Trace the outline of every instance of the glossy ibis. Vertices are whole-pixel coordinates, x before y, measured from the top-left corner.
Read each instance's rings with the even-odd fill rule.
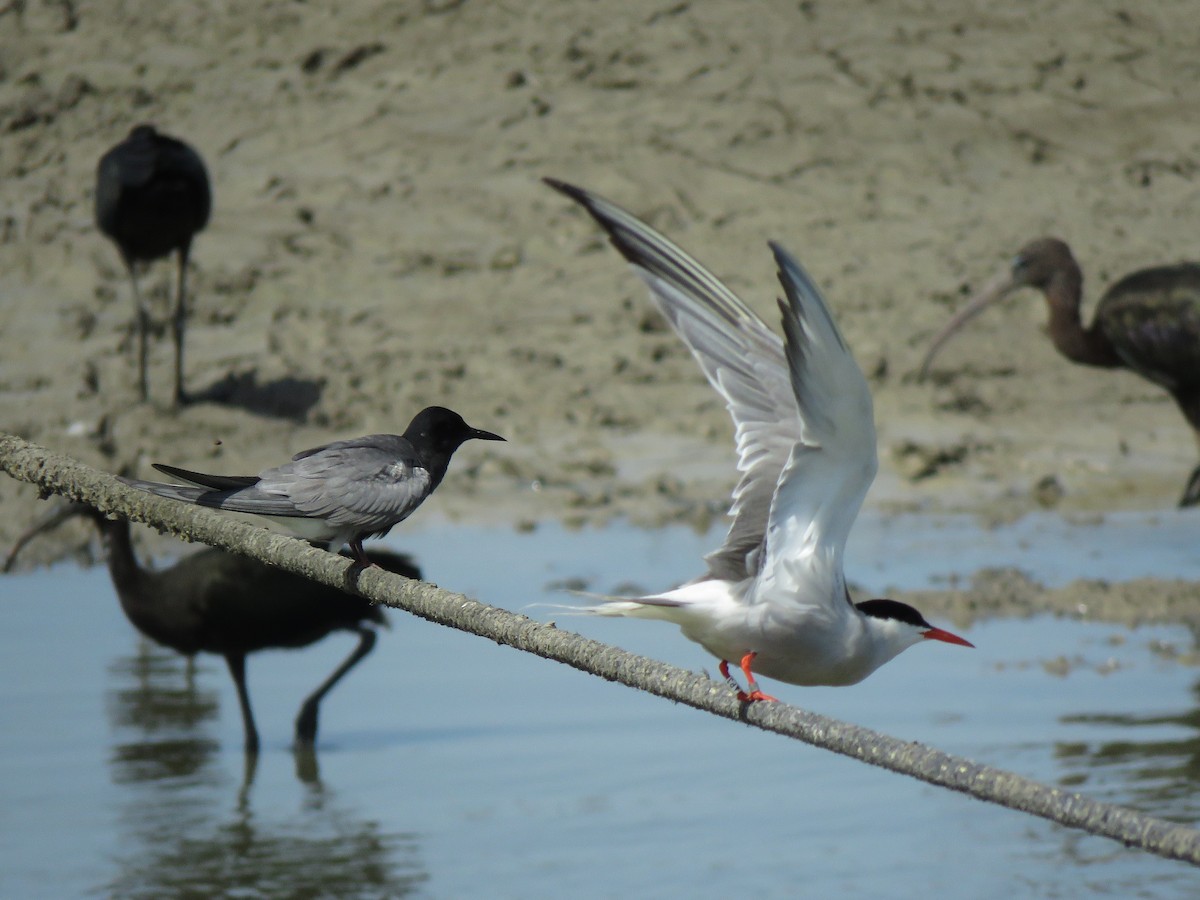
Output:
[[[143,123],[133,128],[127,138],[107,151],[98,163],[95,199],[95,217],[98,228],[116,244],[129,273],[136,306],[138,337],[138,375],[141,400],[148,399],[147,346],[150,315],[148,304],[139,292],[135,264],[156,260],[174,252],[178,254],[178,272],[172,328],[175,346],[175,405],[188,400],[183,385],[184,332],[186,325],[186,272],[192,240],[207,224],[211,211],[211,189],[202,158],[192,147],[176,138],[158,132],[154,126]]]
[[[217,509],[259,515],[278,521],[301,538],[331,543],[336,548],[348,543],[360,568],[370,565],[361,544],[366,537],[381,536],[412,514],[442,481],[454,452],[469,439],[504,441],[501,436],[469,426],[457,413],[442,407],[427,407],[413,418],[403,435],[379,434],[331,443],[296,454],[290,462],[264,470],[256,476],[225,476],[204,474],[155,463],[154,468],[187,484],[180,485],[121,478],[128,485],[166,497]]]
[[[1083,326],[1080,315],[1083,275],[1068,245],[1056,238],[1041,238],[1023,246],[1010,266],[980,290],[935,336],[919,372],[924,378],[936,354],[960,328],[994,302],[1025,286],[1041,291],[1049,311],[1048,333],[1055,347],[1065,358],[1080,364],[1103,368],[1125,368],[1166,389],[1176,402],[1200,443],[1200,264],[1188,263],[1143,269],[1123,277],[1104,293],[1097,305],[1090,326]],[[1190,506],[1200,501],[1200,464],[1192,471],[1179,505]]]
[[[675,590],[634,598],[605,598],[593,614],[666,620],[721,660],[719,668],[741,701],[773,700],[757,688],[754,672],[798,685],[847,685],[857,683],[907,648],[927,640],[972,646],[961,638],[929,624],[914,607],[886,598],[852,604],[842,567],[844,544],[877,469],[876,435],[869,387],[811,277],[781,246],[771,244],[786,300],[779,300],[784,340],[707,269],[653,228],[611,202],[579,188],[547,178],[547,183],[583,206],[650,289],[652,300],[692,353],[715,390],[722,396],[734,421],[741,478],[733,493],[731,526],[723,546],[706,557],[707,573]],[[744,692],[729,675],[729,661],[738,662],[748,683]]]
[[[201,651],[223,656],[236,686],[244,727],[246,752],[257,753],[259,742],[246,684],[245,664],[247,654],[270,648],[296,648],[313,644],[335,631],[350,631],[360,636],[358,646],[302,704],[295,723],[295,740],[298,747],[311,747],[316,739],[319,703],[338,681],[373,649],[376,639],[375,626],[387,626],[383,610],[363,598],[297,576],[243,556],[211,548],[186,556],[168,569],[154,570],[141,566],[133,551],[128,520],[110,518],[83,503],[65,505],[25,532],[9,554],[4,570],[10,570],[20,550],[30,539],[77,515],[89,518],[98,526],[104,541],[109,571],[125,616],[143,635],[190,658]],[[369,558],[376,565],[409,578],[420,578],[420,572],[409,556],[373,550]]]

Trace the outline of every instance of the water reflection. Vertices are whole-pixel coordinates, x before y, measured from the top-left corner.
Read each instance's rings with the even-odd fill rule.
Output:
[[[319,896],[401,897],[428,881],[415,834],[386,833],[378,820],[355,813],[322,781],[316,753],[310,749],[294,752],[298,809],[285,814],[287,802],[276,783],[260,788],[255,785],[261,764],[257,754],[237,755],[239,771],[226,768],[230,758],[219,753],[219,742],[205,732],[215,723],[216,697],[209,691],[197,691],[182,659],[143,644],[134,655],[120,658],[109,666],[108,715],[115,738],[109,762],[111,780],[121,787],[115,876],[98,890],[108,895],[133,898],[181,896]]]
[[[1190,688],[1196,704],[1194,708],[1177,712],[1120,713],[1081,713],[1060,717],[1063,725],[1088,727],[1103,731],[1105,736],[1092,741],[1057,742],[1054,751],[1066,771],[1064,783],[1074,786],[1087,785],[1090,794],[1125,803],[1148,813],[1175,821],[1191,824],[1200,819],[1200,688],[1199,681]]]
[[[0,729],[0,806],[13,822],[0,843],[0,897],[397,896],[412,892],[451,897],[547,894],[638,896],[665,884],[679,896],[794,895],[798,876],[812,895],[948,894],[958,884],[984,885],[977,893],[1049,896],[1193,896],[1196,870],[1017,815],[673,706],[450,630],[401,619],[337,706],[337,726],[318,756],[284,751],[293,699],[341,649],[277,655],[254,672],[274,736],[249,770],[237,743],[232,698],[220,659],[201,656],[194,680],[183,657],[137,640],[115,607],[107,573],[67,567],[6,579],[0,588],[0,706],[12,727]],[[1072,781],[1085,793],[1175,819],[1199,819],[1196,765],[1200,693],[1186,634],[1177,626],[1144,626],[1135,633],[1073,618],[982,620],[972,631],[979,654],[955,663],[936,653],[907,653],[888,677],[843,690],[802,690],[788,698],[822,713],[951,750],[1047,782]],[[651,586],[686,577],[704,544],[683,529],[644,533],[624,526],[582,533],[547,525],[530,534],[456,526],[403,537],[432,578],[509,608],[563,599],[536,586],[578,577],[600,587],[625,579]],[[672,629],[636,628],[615,620],[586,620],[591,635],[692,668],[706,664]],[[733,809],[753,810],[753,829],[720,827]],[[896,548],[918,584],[917,555]],[[216,719],[214,688],[228,708]],[[920,536],[919,522],[897,530]]]
[[[191,731],[202,722],[216,720],[219,710],[218,692],[210,689],[199,689],[196,683],[194,657],[183,658],[142,639],[136,655],[116,657],[108,666],[109,673],[120,683],[129,685],[109,692],[108,711],[115,728],[135,726],[149,734],[182,729]]]
[[[305,647],[339,630],[358,634],[359,646],[304,700],[295,724],[295,743],[312,746],[316,739],[320,703],[336,684],[374,649],[377,627],[388,625],[383,609],[360,596],[328,587],[246,557],[209,547],[191,554],[164,569],[147,568],[135,555],[129,521],[111,518],[83,503],[58,503],[19,538],[4,562],[4,571],[11,569],[25,544],[78,516],[94,522],[105,544],[108,567],[122,609],[128,619],[143,635],[190,658],[203,651],[224,656],[237,690],[245,734],[244,747],[248,753],[257,753],[260,745],[244,671],[248,655],[265,649]],[[407,554],[371,549],[367,555],[375,565],[410,578],[420,578],[421,572]]]

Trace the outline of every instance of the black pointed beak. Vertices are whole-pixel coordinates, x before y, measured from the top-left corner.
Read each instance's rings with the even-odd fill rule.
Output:
[[[493,441],[506,441],[506,439],[494,433],[479,429],[472,428],[467,439],[475,439]]]

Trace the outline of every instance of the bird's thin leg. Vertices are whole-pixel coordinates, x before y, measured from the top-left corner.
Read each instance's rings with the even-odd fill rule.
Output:
[[[725,660],[721,660],[718,667],[721,674],[729,687],[736,692],[739,696],[743,694],[741,687],[731,675],[729,668],[729,662]]]
[[[362,572],[376,564],[366,554],[362,546],[362,540],[361,536],[348,541],[348,545],[354,560],[353,564],[347,568],[344,578],[346,589],[353,592],[357,587],[357,580]]]
[[[245,753],[250,754],[257,754],[259,750],[259,738],[251,709],[245,678],[245,654],[231,652],[224,655],[237,691],[243,720],[245,735]]]
[[[363,547],[361,538],[349,542],[351,550],[357,560],[364,568],[368,568],[372,566],[376,565],[365,552]]]
[[[133,262],[125,260],[131,281],[135,306],[138,335],[138,372],[139,394],[142,402],[147,401],[149,396],[148,391],[147,369],[148,365],[148,334],[150,326],[150,311],[140,292]]]
[[[186,243],[179,248],[176,299],[173,323],[173,335],[175,347],[175,384],[174,403],[176,407],[186,404],[188,398],[183,386],[184,380],[184,340],[187,312],[186,275],[189,256],[190,244]]]
[[[1183,494],[1179,502],[1179,507],[1184,508],[1194,506],[1200,503],[1200,465],[1198,465],[1190,475]]]
[[[362,538],[360,537],[349,541],[348,544],[355,561],[355,570],[359,572],[376,565],[365,552],[362,542]]]
[[[303,703],[295,724],[296,735],[295,740],[297,747],[311,747],[315,742],[317,730],[319,704],[325,696],[355,665],[372,651],[376,641],[376,632],[369,628],[361,626],[356,629],[360,637],[358,645],[344,661]]]
[[[740,666],[747,680],[747,692],[738,691],[738,701],[747,702],[754,702],[758,701],[777,702],[777,698],[766,694],[760,690],[752,672],[751,665],[758,653],[750,652],[743,656]]]

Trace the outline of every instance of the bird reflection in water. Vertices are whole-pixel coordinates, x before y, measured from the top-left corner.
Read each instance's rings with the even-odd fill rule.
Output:
[[[387,833],[382,824],[339,801],[336,791],[321,780],[313,748],[295,748],[297,783],[276,779],[256,781],[258,754],[245,754],[239,780],[214,740],[189,728],[214,717],[215,698],[210,691],[192,690],[184,660],[147,642],[132,656],[121,658],[110,667],[109,709],[116,739],[109,765],[113,782],[122,786],[116,824],[119,838],[110,882],[96,886],[95,894],[120,897],[321,896],[402,897],[420,890],[429,879],[415,833]],[[230,804],[230,793],[236,786],[236,800]]]
[[[134,655],[117,657],[108,667],[112,686],[107,693],[107,709],[114,735],[118,736],[111,757],[114,781],[121,784],[146,782],[174,778],[205,778],[201,775],[210,759],[219,749],[219,741],[201,730],[217,720],[219,707],[217,691],[197,688],[194,658],[183,658],[143,639]]]
[[[307,646],[340,629],[358,634],[360,642],[336,670],[303,702],[295,726],[295,746],[312,747],[315,742],[320,701],[374,647],[377,626],[387,624],[382,609],[361,598],[267,566],[251,559],[211,548],[192,554],[167,569],[155,571],[141,566],[133,552],[128,521],[111,519],[82,503],[60,507],[24,533],[10,553],[5,568],[10,569],[22,547],[31,539],[78,515],[87,517],[97,524],[105,541],[108,565],[124,613],[139,631],[159,643],[189,657],[203,651],[224,656],[237,689],[244,724],[246,753],[257,754],[259,741],[245,680],[245,660],[248,653],[268,648],[293,648]],[[384,569],[412,578],[420,578],[420,572],[407,555],[375,550],[369,558]]]

